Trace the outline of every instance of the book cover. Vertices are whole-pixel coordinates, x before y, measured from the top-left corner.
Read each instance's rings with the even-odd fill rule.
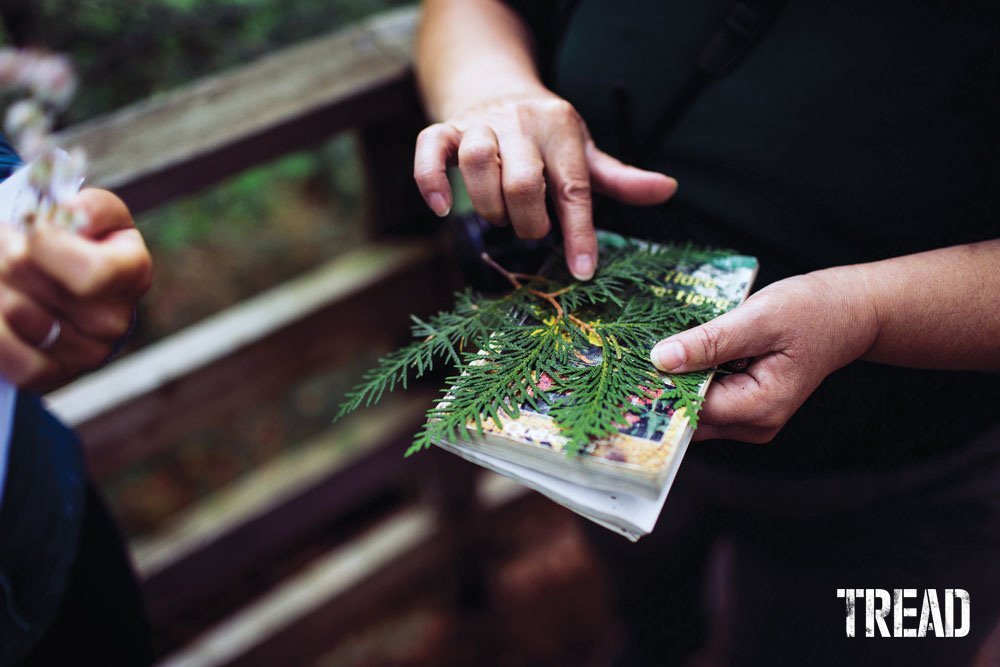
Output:
[[[560,391],[555,381],[544,372],[538,375],[535,386],[546,395],[520,404],[517,418],[502,417],[499,421],[484,415],[481,434],[477,424],[469,423],[467,438],[451,441],[449,449],[470,447],[505,461],[534,468],[563,479],[605,490],[632,493],[649,498],[658,498],[666,481],[674,474],[693,431],[690,417],[670,394],[676,380],[664,373],[657,373],[661,386],[650,386],[646,394],[629,396],[633,405],[612,435],[592,441],[572,454],[566,454],[567,441],[550,414],[554,406],[571,397]],[[703,254],[693,250],[688,258],[682,254],[652,277],[652,287],[632,299],[671,299],[679,303],[699,305],[710,302],[720,314],[734,308],[746,298],[757,270],[756,258],[735,254],[725,254],[703,261]],[[595,366],[601,363],[603,354],[614,354],[615,350],[605,350],[600,337],[592,336],[589,347],[576,352],[579,366]],[[640,242],[601,230],[598,237],[601,250]],[[711,372],[705,374],[697,389],[704,396],[712,376]]]

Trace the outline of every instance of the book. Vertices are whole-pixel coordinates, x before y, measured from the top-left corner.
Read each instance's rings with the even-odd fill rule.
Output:
[[[675,395],[679,379],[653,369],[659,385],[628,397],[632,404],[609,436],[593,439],[569,454],[567,438],[552,415],[553,407],[572,399],[571,392],[561,391],[560,383],[543,372],[537,374],[534,391],[542,393],[520,403],[514,416],[483,417],[479,424],[469,422],[461,437],[435,440],[437,446],[534,489],[585,517],[634,540],[652,531],[694,432],[692,409]],[[711,256],[692,248],[689,252],[667,253],[648,290],[628,294],[631,299],[671,299],[679,303],[697,305],[712,304],[720,314],[738,306],[747,296],[756,274],[757,262],[754,257],[720,252]],[[602,363],[603,354],[611,354],[595,336],[590,345],[577,352],[576,365],[589,368]],[[601,252],[643,242],[602,231],[597,234]],[[697,394],[703,398],[715,372],[710,371],[697,376]],[[447,411],[454,384],[436,410]]]
[[[652,530],[695,428],[699,411],[714,371],[673,374],[658,373],[648,355],[657,341],[708,321],[743,302],[756,275],[757,259],[728,251],[655,244],[598,230],[601,263],[592,279],[581,283],[568,274],[563,259],[556,256],[539,274],[512,273],[484,253],[482,259],[511,283],[509,292],[490,296],[468,289],[457,293],[455,307],[424,319],[413,317],[413,342],[383,357],[345,397],[338,416],[380,400],[383,395],[434,368],[435,360],[446,360],[457,369],[436,406],[428,411],[426,423],[407,452],[407,456],[435,445],[531,487],[587,517],[634,540]]]

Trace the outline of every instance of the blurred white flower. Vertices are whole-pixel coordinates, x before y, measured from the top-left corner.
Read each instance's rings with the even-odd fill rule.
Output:
[[[5,131],[9,136],[17,137],[27,132],[36,132],[47,133],[51,131],[52,122],[42,106],[35,99],[25,99],[14,103],[8,110],[5,121]]]
[[[79,148],[74,148],[64,155],[53,161],[49,185],[49,190],[54,201],[60,203],[69,199],[77,193],[84,179],[87,165],[87,159],[84,151]]]
[[[21,222],[24,226],[53,225],[78,231],[90,223],[83,211],[69,210],[62,205],[76,193],[83,180],[87,163],[85,154],[78,148],[66,154],[56,148],[51,133],[54,125],[53,114],[65,108],[76,91],[77,81],[69,59],[64,56],[41,51],[0,48],[0,87],[27,92],[28,97],[13,104],[7,112],[4,129],[28,163],[28,182],[32,191],[34,206],[29,207]]]
[[[33,59],[32,66],[27,70],[26,83],[31,90],[35,97],[61,110],[67,106],[75,93],[77,82],[69,61],[65,56],[54,54],[40,54],[36,53]]]
[[[55,149],[55,145],[48,133],[44,131],[36,131],[28,130],[16,138],[14,143],[18,148],[23,159],[29,163],[49,154]]]

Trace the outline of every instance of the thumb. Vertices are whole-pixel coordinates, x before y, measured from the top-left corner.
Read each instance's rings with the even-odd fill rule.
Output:
[[[626,204],[649,206],[662,203],[671,197],[677,190],[677,181],[663,174],[644,170],[628,165],[596,148],[592,142],[588,142],[586,149],[587,162],[593,186],[596,191],[614,198]]]
[[[771,351],[777,338],[767,325],[767,318],[758,310],[746,304],[709,322],[665,339],[656,344],[651,351],[651,361],[661,371],[678,373],[709,369],[731,360],[763,355]]]
[[[89,239],[99,240],[114,232],[134,227],[132,216],[123,201],[110,191],[87,187],[66,203],[68,208],[81,211],[87,217],[87,225],[79,231],[80,235]]]

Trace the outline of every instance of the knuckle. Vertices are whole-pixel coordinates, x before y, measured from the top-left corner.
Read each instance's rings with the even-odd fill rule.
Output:
[[[569,120],[576,121],[577,117],[577,113],[573,105],[564,99],[558,98],[542,101],[542,107],[546,113],[560,120]]]
[[[116,340],[125,335],[128,330],[131,323],[131,313],[129,309],[129,312],[122,311],[113,315],[109,322],[108,336]]]
[[[440,138],[444,131],[444,125],[437,123],[426,127],[417,134],[417,142],[421,144],[435,141]]]
[[[10,329],[23,339],[28,338],[33,338],[38,327],[36,315],[28,301],[11,293],[0,296],[0,314]]]
[[[777,433],[787,420],[780,411],[772,411],[764,416],[757,424],[760,427],[769,432]]]
[[[17,309],[17,300],[12,291],[7,289],[0,289],[0,316],[9,321],[14,315]]]
[[[137,271],[137,277],[133,282],[135,288],[134,295],[136,300],[143,295],[147,293],[152,286],[153,274],[153,262],[151,257],[147,252],[144,259]],[[129,317],[132,315],[129,312]]]
[[[413,177],[418,184],[429,183],[436,179],[440,172],[432,165],[417,161],[414,165]]]
[[[69,285],[71,293],[76,297],[84,299],[89,299],[101,296],[108,290],[113,278],[113,272],[111,268],[103,264],[92,265],[78,279]]]
[[[770,396],[763,395],[756,402],[758,409],[751,419],[753,425],[764,431],[773,432],[772,437],[784,426],[791,417],[794,411],[783,398]]]
[[[477,213],[483,218],[494,225],[502,225],[506,220],[506,215],[505,211],[501,209],[483,206],[477,206],[476,209]]]
[[[496,163],[498,158],[496,145],[484,138],[482,139],[470,139],[462,142],[459,148],[459,162],[473,168],[480,168],[489,166]]]
[[[122,308],[116,308],[103,314],[93,322],[88,333],[94,337],[104,342],[114,342],[121,338],[128,330],[131,320],[131,310],[126,310]]]
[[[774,428],[768,428],[768,429],[761,431],[755,433],[746,440],[752,444],[766,445],[772,442],[777,435],[780,429]]]
[[[561,98],[552,98],[541,100],[528,100],[517,103],[514,107],[514,112],[518,125],[523,129],[529,129],[542,130],[546,128],[552,128],[579,127],[579,116],[572,104]]]
[[[513,108],[513,112],[519,126],[523,129],[533,127],[538,117],[544,113],[544,104],[533,100],[531,101],[523,101],[515,103]]]
[[[560,183],[559,194],[560,198],[568,204],[582,206],[590,206],[592,199],[591,187],[588,179],[581,178],[569,178]]]
[[[722,332],[718,327],[711,323],[707,323],[697,329],[696,344],[704,358],[709,363],[715,363],[718,359]]]
[[[514,173],[510,176],[505,184],[504,189],[508,195],[516,199],[532,199],[537,198],[543,195],[545,191],[545,182],[543,177],[541,168]]]
[[[431,138],[433,125],[424,128],[418,133],[417,138],[417,143],[419,144],[424,142]]]
[[[17,280],[24,277],[31,269],[31,262],[28,256],[26,248],[22,246],[6,253],[0,265],[0,275],[9,280]]]
[[[153,261],[148,248],[137,234],[138,244],[128,252],[109,262],[102,262],[104,273],[102,291],[105,297],[115,297],[115,302],[126,308],[130,308],[152,285],[153,267]]]

